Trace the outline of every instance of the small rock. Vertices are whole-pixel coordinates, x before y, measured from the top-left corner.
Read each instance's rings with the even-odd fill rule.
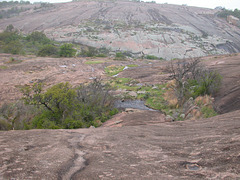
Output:
[[[180,118],[184,119],[185,118],[185,114],[182,114],[181,113]]]
[[[125,70],[129,68],[128,66],[125,66],[123,70]]]
[[[158,87],[157,86],[153,86],[152,89],[155,90],[153,89],[158,89]]]
[[[174,118],[172,116],[168,115],[165,117],[166,122],[170,122],[174,121]]]
[[[177,119],[179,115],[179,113],[178,112],[174,112],[173,114],[173,118]]]
[[[137,93],[133,91],[129,92],[128,94],[133,97],[137,97]]]
[[[142,83],[139,83],[135,85],[138,86],[142,87],[144,85]]]
[[[147,92],[145,91],[137,91],[137,94],[145,94]]]
[[[65,65],[60,65],[59,67],[63,68],[67,68],[67,66]]]

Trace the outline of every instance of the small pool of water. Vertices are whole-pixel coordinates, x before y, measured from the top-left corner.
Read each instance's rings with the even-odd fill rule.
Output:
[[[146,106],[144,101],[138,100],[124,100],[126,101],[116,100],[114,106],[117,108],[121,108],[123,109],[130,108],[142,110],[156,111],[156,110],[149,108]]]

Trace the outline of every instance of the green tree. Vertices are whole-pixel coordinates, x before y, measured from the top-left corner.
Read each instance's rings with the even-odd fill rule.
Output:
[[[51,128],[62,127],[62,126],[64,119],[72,109],[74,104],[74,99],[76,95],[76,93],[69,83],[61,83],[56,85],[55,85],[50,88],[44,93],[42,91],[42,84],[34,84],[33,88],[26,87],[22,89],[24,96],[25,103],[28,104],[37,106],[40,108],[41,112],[40,114],[36,116],[34,122],[35,128],[47,128],[45,125],[50,123]],[[42,126],[44,122],[46,124]]]
[[[71,57],[75,55],[76,51],[77,50],[73,49],[73,45],[71,44],[63,44],[60,48],[60,53],[59,53],[61,57]]]

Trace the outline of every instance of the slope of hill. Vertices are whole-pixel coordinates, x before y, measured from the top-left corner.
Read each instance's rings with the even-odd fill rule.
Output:
[[[78,43],[99,48],[104,47],[116,51],[129,51],[135,56],[142,56],[148,54],[167,59],[203,56],[214,54],[222,54],[240,52],[240,36],[238,27],[230,25],[224,20],[216,17],[217,10],[193,7],[150,3],[142,3],[123,1],[107,1],[105,2],[87,1],[76,2],[57,4],[48,7],[34,8],[35,5],[28,11],[14,17],[0,20],[0,26],[2,30],[10,23],[12,24],[23,32],[43,31],[50,37],[58,41],[66,41]]]

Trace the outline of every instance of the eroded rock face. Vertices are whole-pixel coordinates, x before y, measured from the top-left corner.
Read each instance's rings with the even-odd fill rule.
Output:
[[[118,1],[116,2],[74,2],[61,4],[57,4],[50,8],[39,10],[39,9],[26,12],[19,17],[15,17],[1,21],[0,26],[3,30],[10,22],[16,27],[24,32],[39,31],[44,31],[50,38],[64,42],[69,41],[99,48],[104,47],[113,51],[126,51],[130,52],[137,57],[152,55],[166,59],[182,58],[204,56],[214,54],[222,54],[240,52],[240,43],[239,28],[231,25],[224,20],[220,19],[215,16],[216,10],[201,8],[182,6],[164,4],[125,2]]]
[[[240,119],[239,115],[240,111],[237,111],[207,119],[179,122],[172,122],[164,123],[162,116],[156,112],[147,114],[129,113],[115,119],[116,126],[112,127],[106,127],[86,129],[68,130],[37,130],[0,132],[0,179],[106,179],[185,179],[189,180],[194,179],[239,179],[240,169],[239,159],[240,139]],[[135,115],[136,123],[132,119]],[[116,125],[122,124],[122,128]]]

